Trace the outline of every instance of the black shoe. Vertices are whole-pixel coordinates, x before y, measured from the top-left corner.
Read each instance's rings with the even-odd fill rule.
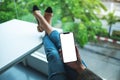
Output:
[[[34,5],[33,8],[33,12],[36,10],[41,10],[36,6],[38,5]]]
[[[49,7],[44,11],[48,13],[53,13],[53,11],[51,7]]]
[[[37,10],[41,10],[36,6],[38,5],[34,5],[33,8],[33,12]],[[36,19],[39,26],[39,22],[37,18]]]

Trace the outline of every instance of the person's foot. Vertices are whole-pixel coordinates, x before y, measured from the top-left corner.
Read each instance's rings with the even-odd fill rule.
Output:
[[[40,14],[41,14],[40,10],[35,4],[33,7],[33,13],[36,19],[38,24],[37,29],[39,32],[43,32],[43,29],[39,21],[35,15]]]
[[[49,7],[45,10],[44,17],[50,25],[51,22],[51,19],[53,15],[53,11],[51,7]]]
[[[49,24],[51,24],[51,19],[53,15],[53,11],[51,7],[49,7],[45,10],[44,17]],[[42,25],[38,25],[38,27],[37,27],[39,32],[42,32],[43,30],[43,29]]]
[[[38,20],[36,15],[39,15],[40,13],[40,11],[37,6],[35,6],[33,7],[34,15],[35,16],[38,22],[38,24],[37,28],[39,32],[40,32],[44,31],[43,26],[40,24],[39,19]],[[49,7],[45,10],[44,17],[49,24],[51,23],[51,19],[53,14],[52,8],[50,7]]]

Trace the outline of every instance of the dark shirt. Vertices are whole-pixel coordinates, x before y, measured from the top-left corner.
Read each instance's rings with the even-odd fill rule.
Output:
[[[88,69],[86,68],[83,72],[79,73],[77,80],[104,80],[101,78],[97,75]]]

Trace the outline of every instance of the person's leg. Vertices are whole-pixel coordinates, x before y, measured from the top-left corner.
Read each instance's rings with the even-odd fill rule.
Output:
[[[44,27],[43,27],[46,32],[49,36],[50,38],[54,43],[55,44],[59,46],[55,46],[59,49],[61,47],[60,42],[59,33],[57,31],[53,31],[52,26],[46,22],[46,21],[42,15],[41,15],[39,11],[35,11],[34,14],[38,19]],[[55,34],[56,33],[58,34]],[[56,36],[58,37],[55,37]]]
[[[45,30],[45,31],[49,36],[50,34],[50,37],[52,41],[56,46],[58,48],[60,48],[60,44],[56,44],[59,43],[60,43],[59,39],[60,41],[59,37],[59,33],[57,31],[53,31],[52,26],[50,24],[51,20],[53,13],[52,15],[53,12],[51,7],[49,7],[45,10],[44,17],[41,15],[39,8],[35,5],[33,7],[33,13],[36,18],[38,22],[38,28],[37,26],[38,31],[42,32],[40,31]],[[52,35],[51,33],[52,31]]]
[[[59,52],[59,48],[60,50],[61,48],[60,35],[60,33],[58,31],[54,30],[49,34],[49,37],[56,47]]]
[[[54,44],[52,42],[46,34],[43,39],[43,43],[44,45],[45,51],[47,58],[48,62],[49,74],[49,80],[67,80],[66,77],[63,63],[56,48]]]
[[[51,20],[53,15],[53,12],[51,7],[49,7],[45,10],[44,17],[47,21],[50,25],[51,24]]]
[[[37,19],[41,25],[42,27],[48,35],[53,31],[53,30],[52,26],[48,23],[42,15],[41,16],[40,10],[36,10],[32,13],[34,13],[34,15]]]
[[[51,7],[49,7],[45,10],[44,15],[44,17],[46,21],[50,24],[51,24],[51,20],[53,15],[53,12]],[[39,32],[43,32],[44,31],[43,27],[39,22],[37,19],[38,23],[38,24],[37,28]]]

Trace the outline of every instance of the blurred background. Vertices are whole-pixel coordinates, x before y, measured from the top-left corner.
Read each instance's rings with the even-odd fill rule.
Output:
[[[44,10],[49,6],[51,6],[53,10],[52,26],[56,28],[62,29],[64,31],[70,31],[74,32],[76,42],[79,46],[80,52],[81,52],[81,56],[90,69],[97,74],[104,78],[104,80],[120,80],[120,0],[0,0],[0,24],[13,19],[18,19],[24,21],[31,22],[36,24],[37,22],[32,13],[32,9],[33,5],[37,5],[41,11],[41,14],[45,15],[44,14]],[[9,71],[12,72],[16,67],[23,70],[20,64],[14,67]],[[4,79],[4,78],[9,72],[8,70],[8,73],[2,74],[0,80],[7,80],[6,78]],[[43,53],[44,53],[44,49],[40,49],[36,52]],[[26,72],[30,73],[32,72],[28,72],[29,70]],[[25,80],[29,80],[31,79],[27,79]],[[45,79],[41,79],[39,80],[43,80]],[[36,74],[38,75],[38,73],[35,73]],[[20,66],[19,68],[17,67]],[[19,79],[14,79],[17,80]],[[33,72],[34,73],[34,69]]]
[[[42,12],[42,14],[44,14],[44,10],[49,6],[51,6],[53,10],[54,15],[53,17],[52,24],[54,27],[58,27],[61,28],[66,31],[71,31],[76,32],[75,34],[76,40],[81,47],[83,47],[88,41],[93,40],[95,35],[106,37],[111,37],[111,38],[116,40],[120,40],[120,36],[119,25],[118,27],[120,20],[120,11],[119,6],[120,8],[119,0],[74,0],[71,1],[67,0],[50,0],[52,1],[44,0],[31,0],[33,1],[25,0],[1,0],[0,3],[0,23],[13,19],[19,19],[25,21],[33,22],[36,23],[36,21],[32,14],[32,9],[33,5],[37,5],[40,9]],[[78,30],[77,32],[75,31]]]

